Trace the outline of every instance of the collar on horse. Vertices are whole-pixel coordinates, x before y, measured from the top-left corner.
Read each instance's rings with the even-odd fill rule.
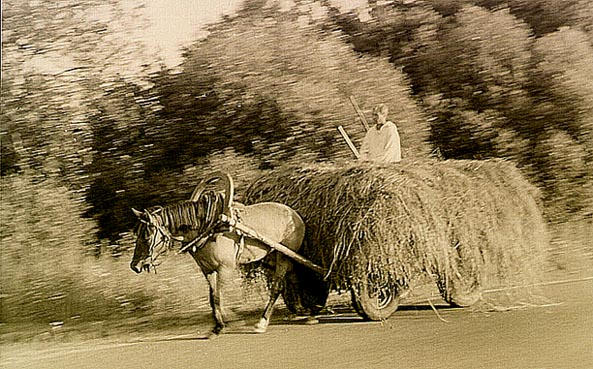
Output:
[[[222,172],[214,172],[208,177],[200,182],[196,187],[189,200],[193,202],[198,201],[206,193],[209,186],[221,180],[225,187],[224,191],[225,199],[222,212],[215,221],[208,222],[209,226],[198,236],[180,249],[179,253],[185,252],[191,248],[195,252],[203,248],[205,245],[215,234],[231,230],[232,232],[233,228],[223,219],[239,219],[238,211],[232,206],[233,202],[234,191],[232,178],[229,175]],[[207,214],[210,214],[211,205],[209,201]]]
[[[193,250],[195,252],[203,248],[208,240],[216,233],[220,233],[217,230],[222,222],[218,221],[209,228],[203,232],[193,240],[187,244],[182,247],[179,251],[179,253],[186,252],[190,247],[194,247]]]
[[[229,231],[237,233],[241,237],[240,244],[243,244],[243,236],[241,232],[232,225],[240,221],[239,210],[231,206],[225,210],[213,224],[198,236],[179,250],[179,254],[185,252],[191,248],[193,252],[198,251],[204,247],[209,240],[217,234]]]

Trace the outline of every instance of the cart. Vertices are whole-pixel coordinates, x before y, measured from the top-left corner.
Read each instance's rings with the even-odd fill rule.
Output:
[[[286,275],[283,297],[286,306],[293,313],[299,315],[315,315],[325,306],[330,290],[325,280],[328,272],[326,269],[316,264],[285,246],[272,240],[240,222],[235,216],[233,201],[234,193],[234,184],[230,175],[221,171],[216,171],[204,178],[195,188],[189,201],[197,201],[204,192],[211,191],[222,193],[225,197],[224,210],[220,218],[220,222],[230,229],[242,235],[262,242],[271,248],[293,260],[296,264],[292,271]],[[401,294],[396,286],[377,285],[369,275],[366,279],[351,283],[350,288],[353,307],[360,316],[368,320],[381,320],[389,318],[398,308]]]

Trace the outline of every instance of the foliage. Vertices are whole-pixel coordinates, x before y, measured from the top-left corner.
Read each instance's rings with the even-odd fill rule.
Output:
[[[292,17],[273,7],[261,10],[248,6],[237,15],[212,27],[210,37],[196,43],[186,51],[180,73],[163,69],[152,76],[153,88],[141,90],[124,81],[113,81],[109,91],[97,105],[98,112],[94,117],[94,160],[90,168],[94,175],[88,198],[93,207],[90,213],[100,221],[101,237],[115,238],[131,226],[129,207],[142,207],[184,199],[199,180],[213,166],[212,157],[222,153],[234,153],[250,162],[250,170],[269,168],[288,162],[326,160],[351,156],[335,127],[343,125],[357,145],[362,138],[363,129],[348,98],[354,94],[368,117],[375,103],[386,102],[391,108],[391,116],[397,123],[404,138],[403,151],[406,156],[427,155],[431,149],[427,141],[428,127],[416,103],[410,98],[406,78],[383,60],[359,57],[335,35],[319,30],[308,16]],[[224,168],[235,166],[232,154],[228,158],[215,161],[216,165]]]
[[[261,171],[283,165],[352,159],[335,127],[342,124],[357,145],[364,132],[347,98],[353,94],[368,117],[374,104],[385,101],[391,109],[389,117],[400,127],[405,160],[426,157],[433,148],[447,158],[466,159],[510,158],[542,191],[548,219],[561,222],[575,216],[590,218],[593,213],[593,26],[593,8],[588,0],[545,1],[533,0],[436,0],[384,2],[369,1],[366,8],[343,13],[328,2],[298,0],[286,8],[271,1],[247,0],[243,9],[209,28],[209,36],[188,47],[179,70],[161,68],[159,59],[146,51],[137,36],[147,28],[140,1],[92,0],[51,2],[6,0],[3,4],[1,109],[2,249],[3,291],[3,318],[20,310],[23,316],[42,316],[56,304],[78,310],[77,305],[98,313],[101,308],[127,311],[149,309],[165,302],[156,302],[150,285],[128,279],[126,262],[82,258],[81,253],[107,253],[122,257],[131,246],[128,232],[135,220],[130,210],[186,199],[200,179],[209,171],[222,168],[235,176],[239,195]],[[110,290],[114,284],[129,292],[126,297]],[[83,298],[100,303],[93,309]]]
[[[133,42],[135,29],[129,26],[132,21],[137,30],[142,28],[142,21],[137,12],[137,8],[127,9],[117,1],[86,1],[62,1],[58,3],[31,1],[8,1],[3,4],[3,22],[9,26],[3,29],[2,46],[2,149],[14,153],[9,158],[3,157],[3,173],[32,169],[41,175],[59,179],[82,198],[89,185],[88,166],[93,163],[94,117],[97,113],[98,103],[108,98],[110,81],[123,78],[132,79],[137,70],[142,70],[147,60],[139,42]]]
[[[183,262],[180,257],[169,257],[162,270],[162,276],[135,277],[128,265],[130,253],[124,260],[102,256],[98,258],[86,255],[94,250],[94,221],[80,217],[84,209],[82,204],[74,200],[68,190],[53,180],[38,181],[27,175],[4,177],[1,181],[2,198],[0,218],[0,272],[2,276],[0,322],[26,321],[51,322],[55,321],[68,322],[72,319],[97,320],[117,317],[126,318],[148,313],[174,311],[178,313],[207,305],[207,293],[197,294],[191,290],[199,288],[206,292],[206,283],[188,258]],[[129,249],[132,238],[128,235],[119,242],[126,245],[121,250]]]
[[[447,158],[475,158],[506,157],[514,160],[528,176],[544,190],[548,217],[553,220],[567,219],[572,214],[576,216],[590,216],[592,211],[589,199],[593,158],[590,153],[592,126],[590,79],[592,61],[590,8],[579,0],[565,2],[555,1],[544,2],[527,0],[509,3],[500,1],[467,1],[454,3],[437,0],[404,4],[396,3],[370,6],[372,18],[364,21],[353,14],[332,13],[334,24],[349,35],[349,40],[358,51],[372,55],[386,55],[395,68],[402,68],[409,75],[415,97],[422,101],[425,109],[432,116],[430,141]],[[572,198],[570,206],[564,200]]]
[[[1,239],[2,297],[2,318],[15,314],[12,309],[20,310],[23,315],[41,314],[43,310],[38,308],[55,300],[70,299],[69,293],[78,281],[66,272],[80,265],[86,245],[93,241],[91,236],[94,226],[93,222],[81,218],[82,204],[73,200],[66,188],[56,185],[55,181],[49,180],[36,183],[33,178],[27,175],[2,178],[1,222],[0,235]]]
[[[160,135],[160,125],[153,114],[157,105],[146,92],[137,85],[119,77],[104,85],[104,96],[95,104],[96,111],[91,118],[93,139],[91,149],[93,160],[85,169],[91,174],[91,180],[86,195],[86,200],[91,206],[86,215],[96,219],[100,227],[99,238],[119,239],[119,234],[131,228],[134,220],[130,208],[138,205],[139,201],[145,200],[149,201],[155,197],[156,190],[151,191],[149,184],[145,180],[148,172],[157,165],[160,155],[159,151],[154,148],[154,139]]]
[[[482,6],[491,10],[502,7],[508,7],[511,13],[516,17],[525,21],[538,37],[549,33],[553,33],[563,26],[582,25],[591,24],[592,17],[585,21],[591,14],[590,4],[585,0],[540,1],[538,0],[517,0],[513,1],[499,0],[479,0],[475,1],[476,5]]]
[[[362,139],[361,124],[354,124],[355,113],[349,102],[349,96],[354,95],[368,115],[374,105],[382,101],[392,108],[391,116],[401,127],[402,135],[406,136],[403,151],[409,156],[428,153],[429,148],[425,140],[427,132],[420,112],[410,97],[404,76],[380,59],[359,57],[335,35],[319,30],[305,14],[291,16],[273,7],[261,10],[250,4],[235,17],[212,27],[208,38],[197,43],[187,50],[182,72],[165,87],[179,92],[175,95],[164,93],[163,112],[168,118],[183,122],[193,132],[190,137],[175,136],[175,142],[187,142],[188,149],[195,147],[194,152],[199,153],[197,144],[217,150],[232,146],[237,152],[254,154],[270,166],[275,166],[296,155],[306,161],[323,160],[349,155],[336,129],[337,125],[344,125],[356,141]]]

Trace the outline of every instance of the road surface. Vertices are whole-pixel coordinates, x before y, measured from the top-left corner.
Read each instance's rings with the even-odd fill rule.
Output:
[[[489,313],[447,308],[439,302],[437,315],[430,304],[404,306],[385,322],[364,322],[351,311],[321,317],[319,325],[306,325],[277,318],[264,335],[246,334],[238,328],[234,332],[212,340],[200,339],[200,335],[156,336],[97,340],[61,345],[47,349],[35,351],[26,347],[4,347],[0,368],[144,368],[417,368],[571,368],[593,368],[593,278],[589,277],[571,282],[551,284],[542,287],[548,302],[534,307]],[[204,332],[208,326],[195,327]]]

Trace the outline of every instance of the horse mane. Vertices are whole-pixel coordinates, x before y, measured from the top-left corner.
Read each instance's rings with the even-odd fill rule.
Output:
[[[173,232],[187,227],[192,230],[198,230],[202,231],[210,227],[219,220],[220,216],[224,210],[224,195],[213,191],[209,191],[204,193],[195,201],[185,201],[162,207],[155,207],[149,210],[160,222],[162,226]]]

